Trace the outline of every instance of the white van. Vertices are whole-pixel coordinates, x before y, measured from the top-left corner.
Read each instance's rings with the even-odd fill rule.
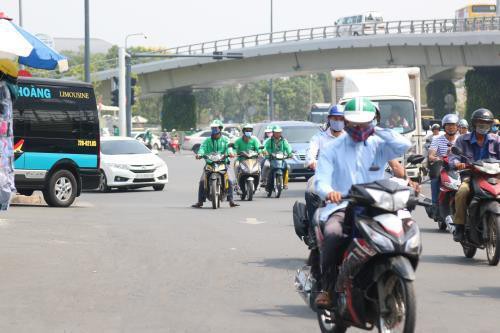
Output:
[[[376,12],[368,12],[363,15],[358,15],[342,17],[338,19],[334,24],[339,27],[338,31],[341,36],[349,36],[370,35],[375,34],[375,30],[378,34],[379,33],[384,30],[383,22],[383,18],[380,13]]]

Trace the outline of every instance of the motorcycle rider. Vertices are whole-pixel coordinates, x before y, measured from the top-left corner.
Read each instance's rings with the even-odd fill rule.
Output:
[[[253,151],[259,153],[260,151],[260,142],[256,137],[252,135],[253,131],[253,125],[249,124],[245,124],[242,129],[242,136],[234,142],[234,148],[236,155],[238,155],[243,152],[249,152]],[[239,156],[238,157],[234,164],[236,172],[238,173],[239,166],[239,162],[244,158]]]
[[[231,175],[230,170],[229,157],[233,156],[232,150],[229,146],[229,141],[226,137],[222,136],[223,123],[219,120],[214,120],[211,124],[211,136],[204,141],[197,152],[196,159],[201,159],[205,155],[215,152],[226,155],[226,162],[228,175]],[[198,195],[198,202],[192,205],[193,208],[201,208],[206,199],[205,194],[205,189],[204,185],[205,181],[205,172],[203,171],[199,184]],[[234,202],[233,193],[234,182],[229,176],[229,185],[227,197],[230,207],[240,206]]]
[[[462,135],[455,141],[455,146],[459,148],[468,159],[452,154],[450,156],[450,164],[460,171],[468,167],[466,163],[488,158],[500,159],[500,137],[495,134],[489,133],[494,122],[494,118],[493,114],[489,109],[481,108],[473,112],[471,117],[472,127],[472,132],[467,134]],[[471,193],[470,184],[470,178],[464,178],[460,187],[455,196],[455,206],[456,210],[454,220],[455,227],[454,240],[458,242],[462,241],[464,237],[464,227],[466,220],[467,208]]]
[[[434,137],[429,148],[428,158],[431,163],[434,163],[442,159],[442,157],[450,154],[451,149],[457,138],[457,134],[459,119],[456,114],[446,114],[442,120],[442,126],[446,134]],[[431,186],[432,202],[434,209],[434,214],[437,214],[438,210],[438,199],[440,188],[440,177],[439,176],[431,178]],[[436,164],[437,167],[440,164]]]
[[[500,121],[498,119],[494,119],[494,121],[493,125],[491,129],[491,133],[496,134],[498,134],[500,123]]]
[[[264,151],[266,155],[266,159],[270,159],[272,154],[278,152],[282,152],[288,157],[292,157],[292,149],[290,145],[286,139],[282,137],[282,128],[276,124],[272,129],[272,136],[266,142],[264,146]],[[267,180],[266,185],[266,189],[268,192],[273,188],[274,184],[274,179],[269,174],[271,170],[270,168],[270,164],[265,163],[265,171],[263,171]],[[288,173],[287,164],[284,160],[285,167],[284,182],[283,184],[285,189],[288,187]]]
[[[458,126],[459,128],[459,134],[461,135],[469,133],[468,129],[469,127],[468,123],[466,119],[461,119]]]
[[[344,116],[346,125],[345,130],[347,134],[341,136],[327,145],[325,149],[321,150],[316,172],[316,188],[322,199],[330,202],[320,214],[320,219],[324,223],[324,241],[321,250],[321,282],[322,290],[315,299],[318,307],[330,307],[332,300],[330,294],[334,285],[337,273],[335,268],[340,256],[340,248],[348,239],[343,230],[344,214],[347,202],[342,200],[342,196],[347,194],[353,184],[367,183],[383,179],[387,162],[404,154],[411,145],[410,141],[401,135],[389,129],[375,128],[373,121],[376,115],[376,107],[369,99],[357,97],[351,100],[345,105]],[[327,271],[329,267],[333,268],[332,272]]]
[[[269,160],[266,158],[262,158],[260,162],[261,170],[263,171],[261,175],[260,184],[261,187],[266,187],[267,185],[267,177],[264,171],[269,169]],[[270,125],[266,127],[262,144],[263,148],[267,142],[272,136],[272,130],[273,126]]]

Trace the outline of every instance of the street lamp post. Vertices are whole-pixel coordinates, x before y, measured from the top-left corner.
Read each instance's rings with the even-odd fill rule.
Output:
[[[274,105],[274,98],[273,81],[271,78],[269,81],[269,102],[268,113],[268,117],[270,121],[273,121]],[[272,44],[273,38],[273,0],[270,0],[270,41]]]
[[[496,3],[496,16],[499,17],[500,17],[500,0],[497,0]]]
[[[89,21],[89,0],[85,0],[84,5],[85,19],[84,17],[85,23],[85,36],[84,57],[84,64],[85,78],[85,82],[91,83],[90,74],[90,42]]]
[[[19,0],[18,2],[19,18],[19,26],[22,27],[23,27],[23,17],[22,4],[22,0]]]

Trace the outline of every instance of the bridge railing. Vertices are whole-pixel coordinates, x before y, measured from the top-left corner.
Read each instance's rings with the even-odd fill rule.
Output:
[[[228,51],[266,45],[286,42],[357,36],[413,34],[432,34],[445,33],[482,31],[500,31],[500,17],[490,17],[489,18],[455,19],[423,20],[394,21],[359,24],[326,26],[283,31],[245,36],[187,45],[158,51],[159,53],[180,54],[202,54],[211,53],[215,51]]]
[[[403,35],[436,34],[466,32],[500,31],[500,17],[491,17],[489,18],[455,19],[417,20],[380,22],[372,23],[328,26],[298,29],[244,36],[181,46],[152,52],[159,54],[172,54],[185,55],[208,54],[217,51],[223,51],[240,50],[255,47],[296,41],[317,40],[333,38],[381,35]],[[100,71],[117,67],[117,59],[108,60],[107,67],[101,64],[96,64],[93,68],[92,72]],[[48,76],[62,76],[54,72],[49,72]]]

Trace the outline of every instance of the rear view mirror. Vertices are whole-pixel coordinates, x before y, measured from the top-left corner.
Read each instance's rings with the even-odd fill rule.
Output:
[[[263,146],[260,146],[259,149],[262,150],[266,147]]]
[[[227,146],[229,146],[229,148],[234,148],[234,143],[231,143]]]
[[[454,145],[451,149],[452,153],[456,155],[463,155],[463,151],[459,148],[455,146]]]
[[[412,155],[407,158],[407,162],[414,165],[422,163],[425,159],[425,156],[421,155]]]

